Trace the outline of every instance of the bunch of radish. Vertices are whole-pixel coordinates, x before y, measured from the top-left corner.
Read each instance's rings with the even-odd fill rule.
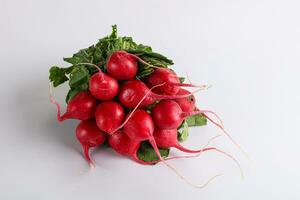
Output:
[[[169,158],[161,155],[161,150],[175,148],[186,153],[193,154],[210,150],[221,151],[213,147],[196,150],[192,150],[184,147],[178,142],[178,131],[187,117],[195,115],[200,115],[224,130],[223,124],[214,112],[207,110],[201,110],[196,107],[194,94],[185,88],[188,87],[200,90],[206,86],[199,86],[188,83],[183,83],[176,73],[167,66],[160,65],[159,62],[153,62],[147,55],[151,56],[159,61],[159,57],[153,52],[147,52],[147,47],[136,45],[132,40],[132,46],[126,49],[117,46],[118,42],[125,42],[113,34],[103,39],[101,45],[95,45],[81,51],[73,56],[74,60],[66,59],[72,66],[68,68],[51,67],[50,72],[50,80],[56,86],[69,79],[70,91],[67,97],[67,107],[65,113],[61,114],[60,104],[50,95],[51,102],[57,106],[57,120],[61,122],[70,119],[80,120],[76,130],[76,136],[82,147],[84,155],[89,164],[94,165],[88,149],[106,144],[118,153],[128,157],[140,164],[151,164],[162,162],[169,166],[166,162]],[[157,160],[143,160],[138,157],[138,151],[145,140],[149,143],[157,156]],[[106,53],[101,60],[97,54],[97,48],[103,48],[105,44]],[[109,49],[108,41],[116,48]],[[213,120],[209,115],[213,115],[218,121]],[[76,78],[77,82],[71,82]]]

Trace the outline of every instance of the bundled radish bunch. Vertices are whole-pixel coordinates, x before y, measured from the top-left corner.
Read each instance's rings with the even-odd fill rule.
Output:
[[[152,164],[167,159],[171,146],[187,153],[197,153],[207,150],[218,150],[214,148],[209,148],[198,150],[189,150],[178,143],[188,138],[188,127],[206,125],[207,119],[223,129],[221,122],[217,123],[207,116],[207,113],[215,114],[210,111],[199,110],[195,105],[195,99],[192,93],[182,87],[191,87],[202,90],[204,86],[196,86],[189,83],[184,83],[184,78],[178,76],[170,67],[174,62],[160,54],[153,52],[151,47],[135,43],[131,37],[117,37],[117,27],[113,25],[113,30],[110,35],[101,39],[96,44],[81,50],[69,58],[63,59],[72,65],[64,69],[53,65],[50,70],[50,80],[55,88],[68,80],[70,90],[66,96],[67,108],[65,113],[61,115],[60,106],[51,95],[51,102],[57,106],[58,112],[57,117],[59,122],[69,119],[76,119],[80,121],[76,129],[76,137],[81,144],[87,161],[92,164],[92,160],[89,155],[89,149],[105,144],[120,154],[131,158],[135,161],[142,164]]]

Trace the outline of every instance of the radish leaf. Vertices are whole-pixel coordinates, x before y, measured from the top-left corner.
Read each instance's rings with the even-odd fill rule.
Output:
[[[137,155],[139,159],[144,161],[147,162],[155,161],[159,160],[159,159],[150,143],[147,141],[143,142],[142,142],[139,149],[138,150]],[[159,148],[160,153],[163,158],[164,158],[168,157],[170,149]]]

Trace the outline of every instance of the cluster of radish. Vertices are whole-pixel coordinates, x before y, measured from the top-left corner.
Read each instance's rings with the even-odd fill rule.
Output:
[[[181,83],[176,73],[169,69],[152,66],[155,71],[143,81],[135,78],[138,71],[138,62],[144,62],[142,59],[125,51],[115,51],[108,59],[106,66],[106,74],[96,65],[88,63],[81,63],[78,65],[91,65],[99,70],[90,77],[88,90],[80,92],[68,102],[67,108],[65,114],[61,115],[60,106],[51,96],[52,103],[56,104],[58,110],[57,121],[63,121],[67,119],[76,119],[81,120],[76,129],[76,137],[82,146],[86,160],[93,166],[93,162],[88,152],[90,148],[99,146],[107,140],[111,148],[120,154],[131,158],[135,161],[142,164],[153,164],[153,162],[147,162],[140,160],[136,155],[142,141],[149,141],[159,158],[158,162],[162,161],[166,164],[166,159],[161,156],[158,147],[167,148],[174,147],[184,152],[191,153],[197,153],[208,150],[219,150],[215,148],[208,148],[197,150],[190,150],[180,145],[177,139],[177,130],[185,118],[189,116],[201,113],[209,120],[218,126],[223,129],[222,122],[218,123],[207,116],[208,113],[216,115],[210,111],[200,110],[195,107],[195,99],[192,93],[181,87],[201,87],[190,84]],[[150,111],[145,108],[154,104],[153,108]]]

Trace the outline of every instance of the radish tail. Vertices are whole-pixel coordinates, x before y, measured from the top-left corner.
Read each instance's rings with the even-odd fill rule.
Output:
[[[183,87],[192,87],[204,89],[208,89],[212,86],[210,85],[205,85],[207,84],[201,85],[197,85],[185,83],[172,83],[173,85]]]
[[[222,135],[217,135],[213,137],[202,147],[203,148],[197,151],[199,151],[198,154],[194,155],[182,156],[175,156],[167,158],[164,160],[169,160],[181,158],[192,158],[199,157],[205,150],[207,151],[209,151],[205,149],[207,149],[211,150],[216,151],[226,156],[232,160],[238,166],[240,173],[242,179],[244,179],[244,174],[240,164],[239,163],[232,155],[226,152],[214,147],[207,147],[210,143],[212,141],[221,136]]]
[[[235,162],[235,163],[239,169],[240,173],[242,179],[244,179],[244,173],[239,162],[230,154],[217,148],[213,147],[207,147],[209,148],[204,148],[200,150],[199,150],[198,154],[193,155],[181,156],[175,156],[164,159],[167,160],[180,159],[185,158],[194,158],[199,157],[202,153],[202,152],[211,150],[216,151],[228,157],[234,162]]]
[[[83,149],[84,155],[86,159],[91,167],[95,167],[95,165],[91,158],[90,159],[89,151],[90,147],[87,145],[83,145]]]
[[[168,99],[175,99],[186,98],[202,90],[202,88],[198,88],[198,89],[194,91],[189,94],[181,95],[165,95],[153,93],[151,95],[155,98],[159,100]],[[156,86],[158,86],[157,84]]]
[[[166,162],[164,158],[162,158],[155,141],[153,137],[149,139],[150,144],[151,144],[155,151],[160,161],[161,161],[169,168],[179,177],[185,182],[189,185],[194,187],[196,188],[200,188],[200,189],[205,187],[206,186],[212,181],[216,178],[224,174],[218,174],[212,177],[207,181],[203,184],[199,185],[195,184],[190,181],[184,176],[180,173],[171,165]]]
[[[199,110],[198,108],[198,110],[191,112],[186,112],[182,113],[182,117],[185,117],[198,114],[202,114],[211,122],[222,130],[223,132],[231,141],[244,155],[248,160],[252,163],[250,156],[245,152],[239,143],[237,143],[225,129],[223,123],[221,119],[217,114],[212,111],[208,110]],[[220,124],[219,124],[209,117],[206,113],[210,113],[214,115],[220,122]]]
[[[65,114],[61,116],[61,107],[60,105],[53,97],[52,85],[50,82],[49,87],[49,94],[50,102],[56,106],[57,108],[57,119],[60,123],[61,122],[68,118],[68,116],[66,112]]]
[[[222,119],[217,118],[220,120],[221,124],[221,125],[217,123],[205,114],[203,114],[207,119],[222,130],[223,132],[236,147],[241,151],[248,160],[252,163],[252,161],[250,157],[246,151],[244,151],[244,150],[239,143],[235,141],[232,137],[225,129],[221,120]],[[212,112],[206,112],[209,113],[214,113]],[[217,116],[216,114],[215,116]]]
[[[188,153],[198,153],[207,151],[211,150],[215,150],[214,149],[213,147],[201,149],[199,150],[193,150],[186,148],[179,144],[178,144],[175,146],[174,147],[181,151]]]
[[[200,151],[196,153],[198,153],[197,156],[198,156],[203,152],[203,148],[204,149],[214,140],[223,135],[217,135],[209,139],[207,143],[200,149],[202,150],[198,150]],[[165,159],[168,160],[179,158],[194,157],[196,156],[176,156],[167,158]]]

